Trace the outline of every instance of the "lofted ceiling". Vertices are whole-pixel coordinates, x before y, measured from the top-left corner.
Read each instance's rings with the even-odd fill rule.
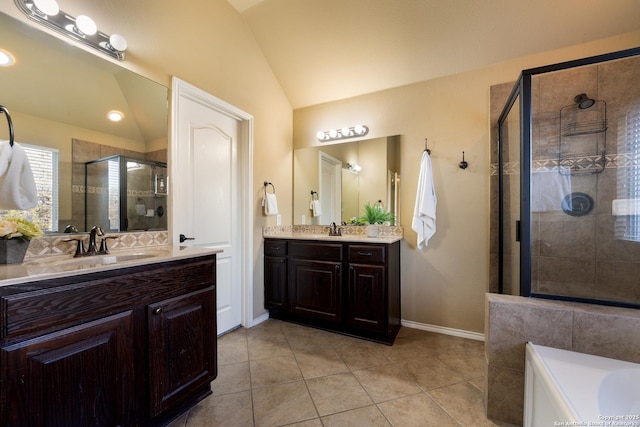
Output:
[[[523,56],[562,48],[633,31],[640,30],[640,0],[321,0],[227,0],[238,11],[253,33],[273,71],[294,109],[350,97],[466,71]]]

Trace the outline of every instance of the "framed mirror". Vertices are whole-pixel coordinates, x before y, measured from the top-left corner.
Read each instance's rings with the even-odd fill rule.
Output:
[[[69,224],[85,232],[85,197],[88,189],[85,184],[85,163],[99,159],[117,155],[166,163],[168,134],[168,91],[166,87],[32,27],[0,12],[0,48],[11,53],[15,60],[13,65],[0,68],[0,103],[10,111],[15,131],[15,140],[24,147],[45,152],[52,160],[45,165],[29,158],[35,175],[44,174],[48,181],[38,185],[39,212],[44,218],[43,228],[49,233],[62,232]],[[107,121],[107,114],[113,110],[121,112],[124,117],[118,122]],[[0,126],[0,139],[8,139],[8,129]],[[99,187],[90,191],[102,191]]]
[[[365,204],[381,204],[384,209],[393,213],[396,217],[396,223],[399,224],[399,189],[401,173],[400,168],[400,135],[298,149],[294,150],[294,169],[293,224],[327,225],[332,222],[341,223],[349,223],[354,217],[362,216]]]

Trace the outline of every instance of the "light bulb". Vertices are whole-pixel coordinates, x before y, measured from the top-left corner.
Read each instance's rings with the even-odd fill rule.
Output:
[[[126,50],[127,48],[127,42],[125,38],[121,35],[119,34],[112,34],[109,39],[109,44],[116,50],[122,52]]]
[[[82,33],[86,35],[94,35],[97,31],[97,26],[95,22],[89,17],[85,15],[79,15],[76,19],[75,25],[78,30]]]
[[[359,135],[360,135],[364,134],[365,130],[364,126],[360,125],[356,125],[354,128],[355,133]]]
[[[113,111],[109,111],[107,116],[109,120],[114,122],[118,122],[122,120],[124,116],[124,114],[119,111],[115,110],[111,110]]]
[[[12,54],[7,51],[0,49],[0,66],[9,66],[14,64],[15,60]]]
[[[338,134],[337,130],[333,129],[332,128],[329,132],[329,136],[332,138],[336,138]]]
[[[325,132],[323,131],[318,131],[316,135],[318,140],[324,140],[325,138]]]
[[[58,14],[59,10],[59,6],[55,0],[33,0],[33,5],[35,9],[31,9],[36,13],[40,12],[39,13],[46,16],[54,16]]]
[[[342,127],[341,133],[343,137],[347,137],[351,135],[350,129],[348,127],[344,127],[343,129]]]

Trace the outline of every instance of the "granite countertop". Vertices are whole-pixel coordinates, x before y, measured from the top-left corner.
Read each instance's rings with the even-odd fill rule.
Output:
[[[119,250],[112,250],[110,254],[74,258],[69,254],[49,256],[32,259],[19,264],[0,265],[0,286],[6,286],[36,281],[84,274],[96,271],[105,271],[142,265],[154,264],[212,254],[221,252],[217,249],[181,246],[154,246],[133,249]]]
[[[264,238],[279,239],[289,239],[310,240],[338,242],[350,242],[373,243],[383,243],[387,244],[402,240],[402,236],[387,236],[369,237],[363,234],[354,234],[338,236],[330,236],[326,234],[315,234],[295,232],[283,232],[275,234],[263,235]]]

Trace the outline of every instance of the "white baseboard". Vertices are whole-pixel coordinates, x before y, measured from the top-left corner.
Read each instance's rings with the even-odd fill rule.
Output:
[[[253,319],[252,326],[256,326],[261,323],[264,322],[269,319],[269,313],[267,312]]]
[[[463,330],[453,328],[449,328],[435,325],[426,324],[405,320],[401,320],[401,325],[410,328],[418,329],[442,334],[454,336],[481,341],[485,340],[484,334]]]

